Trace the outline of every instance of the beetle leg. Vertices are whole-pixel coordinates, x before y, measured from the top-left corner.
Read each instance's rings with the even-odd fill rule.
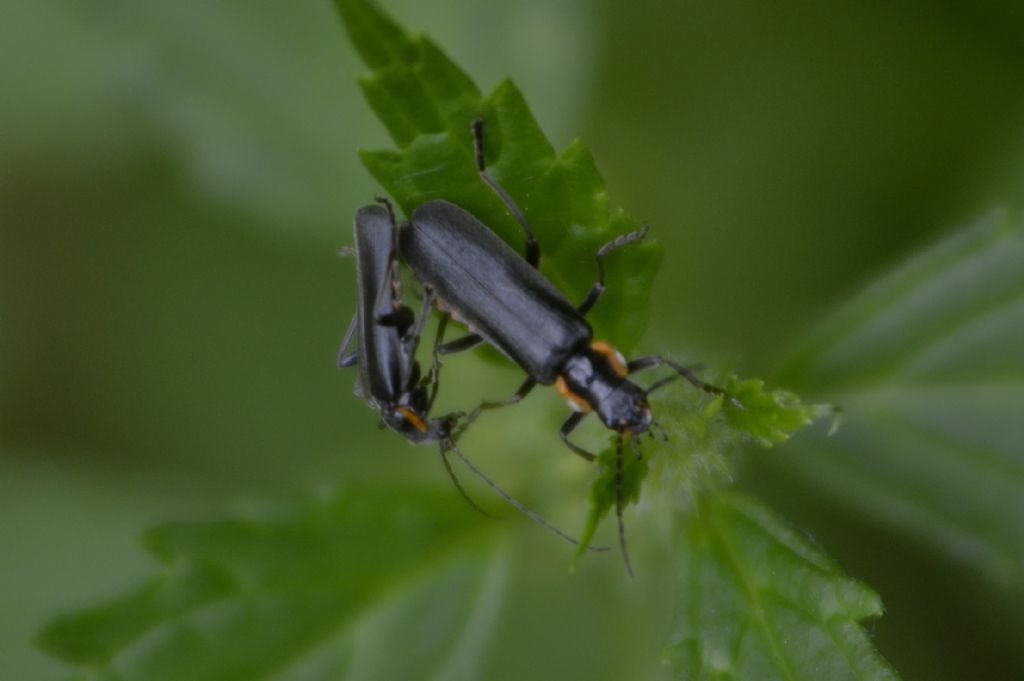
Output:
[[[495,193],[501,200],[519,223],[525,235],[525,258],[528,263],[535,268],[538,266],[541,255],[539,245],[530,228],[524,215],[512,198],[490,175],[486,169],[484,150],[484,122],[482,118],[475,118],[471,125],[474,143],[474,155],[479,176]]]
[[[452,354],[473,348],[484,341],[478,334],[467,334],[467,335],[439,346],[438,349],[439,354],[443,355]]]
[[[400,336],[404,338],[408,336],[410,330],[415,326],[415,316],[411,309],[406,306],[401,306],[391,312],[383,314],[378,314],[375,319],[376,325],[395,328]]]
[[[586,412],[573,412],[562,425],[559,432],[560,437],[566,446],[576,454],[591,462],[596,460],[596,456],[588,451],[580,447],[568,439],[571,434],[587,414]]]
[[[508,399],[496,402],[484,402],[475,410],[476,412],[513,405],[519,402],[527,396],[533,389],[536,385],[536,381],[531,378],[527,378],[520,386],[514,394]]]
[[[442,313],[435,332],[435,337],[432,352],[432,361],[429,379],[430,387],[430,391],[427,410],[429,412],[432,407],[438,391],[439,385],[439,373],[441,368],[440,349],[442,345],[443,338],[449,317],[448,313]]]
[[[346,352],[353,339],[357,321],[359,315],[353,315],[347,329],[338,353],[337,364],[338,368],[347,368],[357,364],[357,351]]]
[[[416,319],[414,325],[407,329],[402,338],[410,355],[414,354],[418,346],[426,321],[429,317],[430,310],[433,304],[435,297],[433,289],[427,288],[424,292],[424,296],[419,316]]]
[[[527,378],[510,398],[501,401],[491,402],[483,402],[474,409],[469,416],[463,427],[463,430],[471,424],[480,416],[483,411],[500,408],[518,403],[529,394],[536,385],[536,381],[531,378]]]
[[[604,258],[612,252],[623,246],[642,240],[650,228],[646,226],[639,230],[622,235],[603,245],[598,251],[595,257],[598,273],[598,277],[583,301],[577,308],[581,315],[586,315],[599,299],[605,290],[604,277]]]
[[[382,195],[375,195],[374,200],[385,207],[388,213],[390,221],[393,227],[397,227],[397,221],[395,216],[394,207],[390,199]]]
[[[627,367],[628,374],[636,373],[661,366],[665,363],[664,357],[656,356],[638,358],[628,362]]]
[[[393,243],[388,262],[388,276],[383,279],[377,292],[373,310],[381,310],[389,292],[392,294],[388,312],[377,314],[374,318],[375,323],[385,326],[391,326],[396,328],[403,339],[408,336],[409,331],[415,324],[411,310],[402,304],[402,295],[400,265],[397,255],[397,251]],[[397,232],[397,229],[392,221],[392,239]]]

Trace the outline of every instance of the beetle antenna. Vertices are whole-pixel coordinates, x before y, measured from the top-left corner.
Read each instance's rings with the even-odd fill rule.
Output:
[[[482,509],[468,494],[456,475],[447,456],[449,450],[443,441],[440,445],[440,450],[441,456],[446,472],[460,494],[472,508],[484,516],[490,518],[495,517]]]
[[[632,569],[628,554],[623,518],[623,500],[622,496],[623,478],[623,436],[620,434],[617,441],[616,452],[616,482],[615,486],[616,496],[616,509],[620,546],[626,570],[630,577],[634,577],[634,573]]]
[[[454,452],[471,471],[507,502],[534,522],[550,531],[568,543],[578,546],[580,542],[548,522],[542,517],[517,500],[488,477],[469,460],[450,439],[444,446],[450,451]],[[588,550],[599,551],[607,551],[609,547],[589,546]]]

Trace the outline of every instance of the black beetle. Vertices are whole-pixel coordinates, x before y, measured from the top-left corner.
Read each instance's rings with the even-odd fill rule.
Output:
[[[418,317],[401,301],[401,286],[395,249],[393,223],[389,208],[384,205],[369,205],[356,212],[354,229],[358,292],[358,309],[349,325],[339,353],[338,366],[342,368],[359,365],[357,392],[380,416],[383,424],[400,433],[413,443],[444,442],[450,438],[454,427],[463,414],[456,412],[434,420],[428,416],[437,392],[436,370],[432,370],[430,395],[421,381],[419,365],[415,357],[424,321],[431,302],[429,295],[424,300],[424,313]],[[358,336],[357,350],[347,352],[349,345]]]
[[[382,199],[379,205],[366,206],[357,211],[354,221],[354,251],[357,272],[358,308],[349,325],[340,349],[337,363],[340,368],[359,367],[356,391],[380,416],[382,424],[403,435],[414,444],[437,442],[446,471],[458,490],[470,505],[486,515],[467,494],[452,470],[446,454],[453,451],[469,469],[511,505],[535,522],[574,545],[579,542],[555,527],[510,495],[478,469],[458,448],[456,427],[465,414],[454,412],[438,418],[428,417],[438,391],[438,344],[442,336],[436,338],[432,368],[428,381],[422,381],[419,365],[415,358],[424,325],[435,297],[429,289],[425,293],[421,312],[418,317],[402,302],[401,283],[395,240],[398,230],[390,204]],[[357,349],[349,353],[348,348],[358,335]]]
[[[480,178],[493,189],[520,224],[526,239],[524,259],[471,213],[445,200],[432,200],[419,205],[399,228],[398,247],[403,259],[419,281],[435,293],[444,312],[435,345],[441,353],[450,353],[487,342],[520,366],[529,376],[509,401],[483,403],[469,420],[483,410],[520,401],[537,384],[554,385],[575,412],[561,425],[560,436],[570,449],[591,462],[596,456],[571,442],[568,436],[591,410],[620,437],[617,450],[616,505],[623,556],[631,574],[622,523],[622,439],[649,431],[653,422],[648,395],[680,376],[710,394],[725,394],[721,389],[702,382],[690,370],[660,355],[627,361],[607,343],[593,340],[593,330],[584,317],[604,292],[604,259],[614,250],[643,239],[647,228],[618,237],[600,248],[596,255],[597,279],[582,302],[575,307],[537,270],[541,252],[524,216],[510,196],[485,170],[482,118],[472,124],[476,164]],[[630,374],[664,365],[676,372],[645,389],[628,380]],[[469,327],[470,334],[445,345],[439,345],[448,314]]]

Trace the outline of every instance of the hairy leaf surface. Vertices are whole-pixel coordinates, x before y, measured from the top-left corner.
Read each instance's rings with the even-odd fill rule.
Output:
[[[787,681],[867,681],[894,681],[898,677],[876,652],[859,621],[882,614],[880,599],[869,588],[845,576],[827,557],[761,505],[743,496],[720,493],[702,504],[680,539],[677,604],[669,653],[675,664],[678,679],[777,679]]]

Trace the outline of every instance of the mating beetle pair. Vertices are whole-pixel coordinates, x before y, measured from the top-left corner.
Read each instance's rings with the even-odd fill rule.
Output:
[[[457,447],[455,429],[465,416],[463,412],[454,412],[438,418],[428,417],[438,391],[438,366],[436,346],[431,371],[425,383],[415,356],[434,295],[426,294],[418,317],[402,302],[401,283],[396,250],[396,223],[389,204],[362,207],[356,214],[353,253],[356,260],[359,304],[346,332],[338,357],[339,368],[360,367],[355,391],[381,416],[381,424],[403,435],[414,444],[438,442],[445,469],[458,490],[472,506],[479,509],[462,488],[449,463],[447,454],[453,452],[477,475],[513,506],[536,522],[572,543],[576,542],[505,492],[472,464]],[[358,342],[356,351],[347,350],[356,337]]]
[[[646,229],[624,235],[601,247],[595,255],[597,279],[580,305],[573,305],[537,269],[542,252],[525,218],[513,200],[487,172],[483,151],[483,121],[472,122],[475,156],[479,176],[498,195],[521,226],[527,241],[523,258],[469,212],[444,200],[429,200],[414,210],[410,220],[397,225],[388,207],[369,206],[356,214],[357,266],[360,271],[360,311],[354,321],[360,332],[358,353],[341,357],[339,365],[359,364],[362,395],[381,415],[384,422],[414,442],[439,441],[443,452],[454,449],[453,426],[463,417],[459,413],[432,420],[427,417],[437,391],[438,356],[488,343],[521,367],[528,377],[509,400],[482,403],[463,423],[470,423],[484,410],[519,402],[538,384],[554,385],[574,411],[560,429],[561,438],[573,452],[592,462],[596,456],[570,441],[569,435],[592,410],[606,426],[619,434],[616,465],[616,506],[621,549],[630,572],[622,520],[622,440],[648,431],[654,423],[647,396],[680,376],[706,392],[720,395],[723,391],[700,380],[689,370],[659,355],[627,361],[606,343],[593,341],[593,330],[584,318],[604,291],[604,259],[616,249],[643,239]],[[429,397],[420,381],[414,355],[426,316],[435,299],[443,311],[434,344]],[[400,302],[397,266],[398,253],[425,290],[423,307],[418,319]],[[628,380],[631,374],[664,365],[675,371],[645,389]],[[468,326],[470,334],[447,344],[442,342],[449,315]],[[353,334],[351,326],[343,350]]]

